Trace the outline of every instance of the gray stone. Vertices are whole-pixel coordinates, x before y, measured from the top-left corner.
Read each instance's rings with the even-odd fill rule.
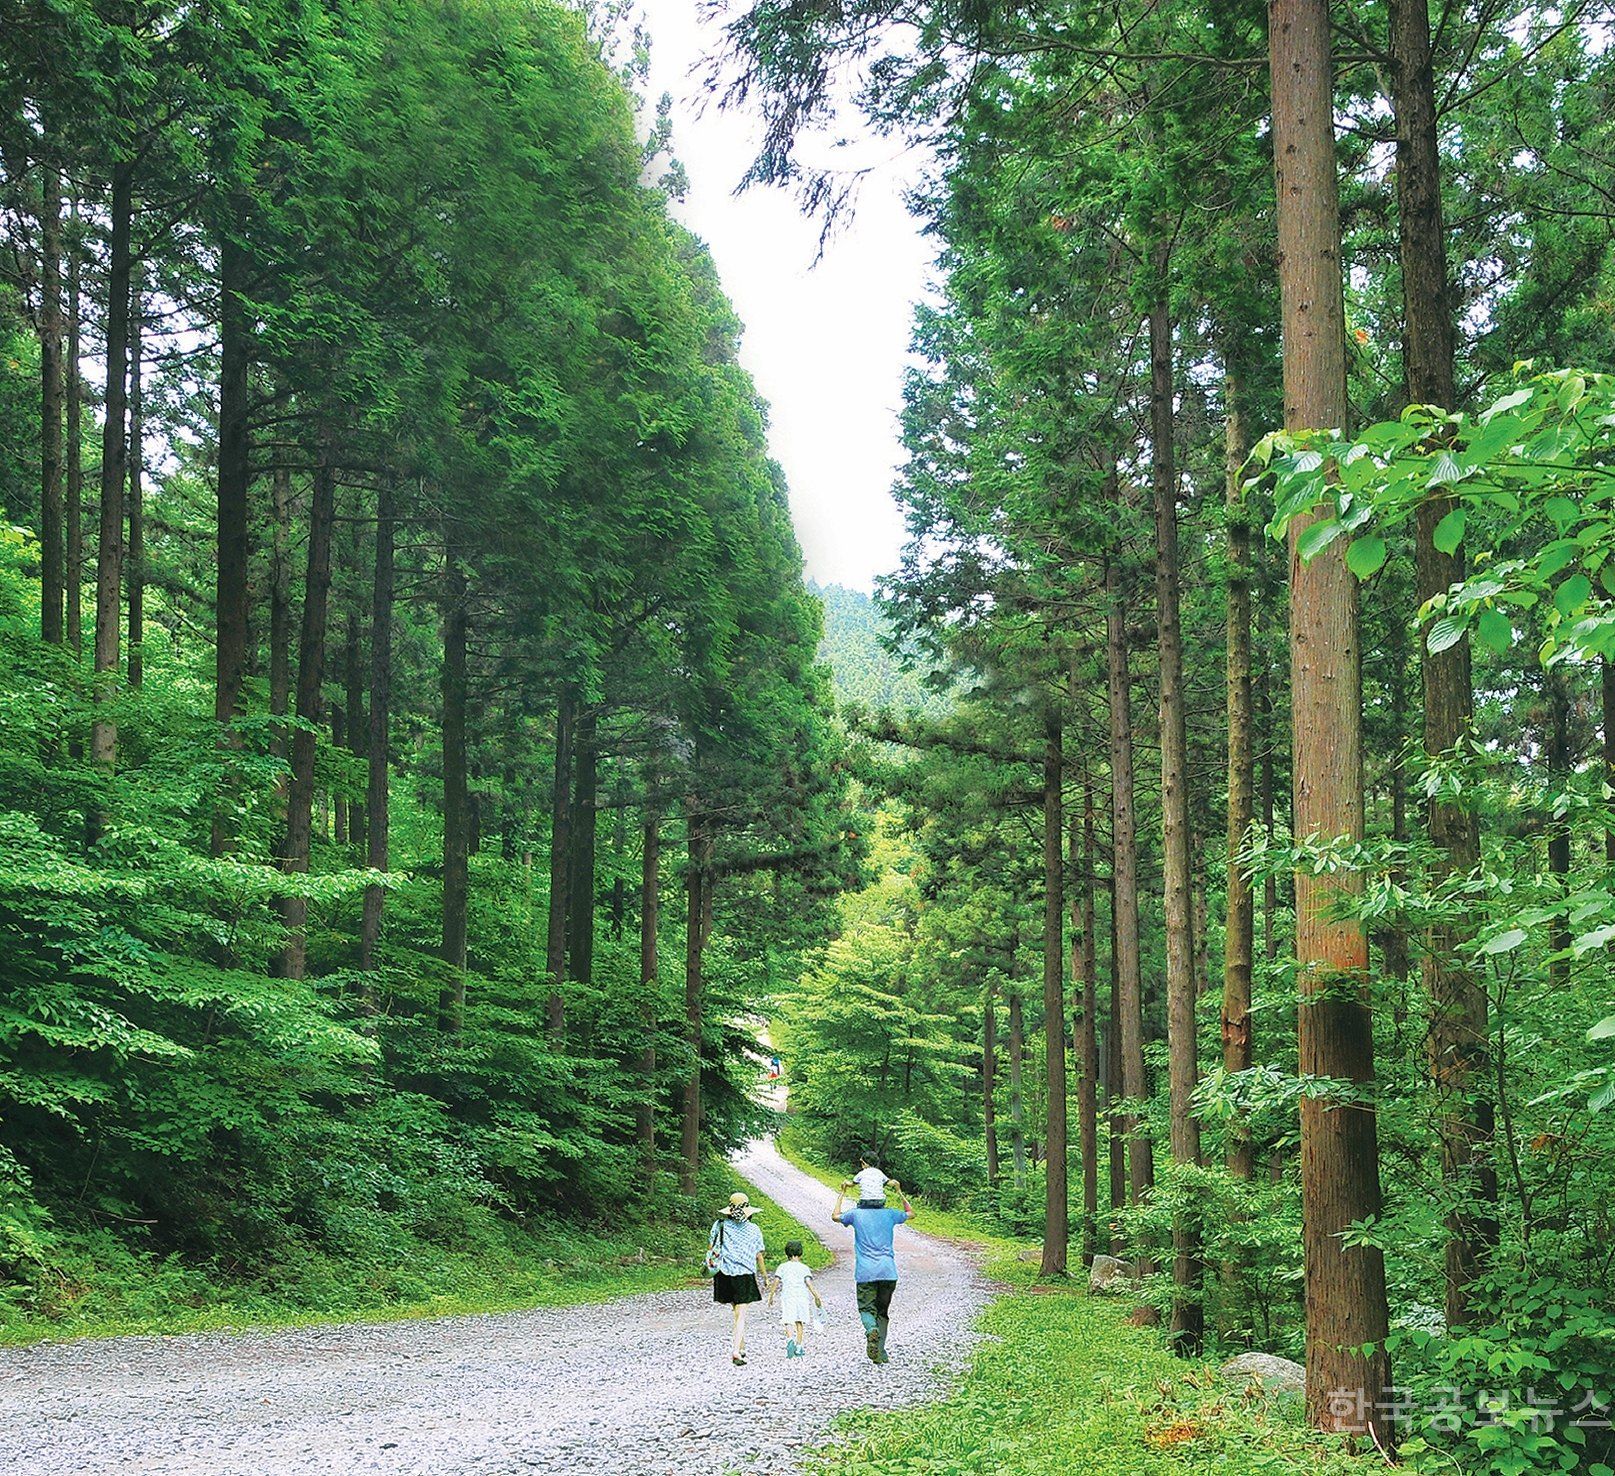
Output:
[[[1219,1374],[1227,1382],[1257,1387],[1269,1395],[1288,1394],[1305,1395],[1305,1369],[1301,1364],[1279,1356],[1258,1352],[1248,1352],[1230,1359],[1220,1367]]]
[[[1128,1289],[1132,1276],[1132,1266],[1127,1262],[1111,1255],[1095,1254],[1090,1270],[1089,1289],[1091,1293],[1105,1294],[1121,1292]]]

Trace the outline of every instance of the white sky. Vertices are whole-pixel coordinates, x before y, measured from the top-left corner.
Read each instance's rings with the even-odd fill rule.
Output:
[[[789,478],[793,514],[810,578],[868,590],[875,576],[894,569],[905,530],[889,490],[901,453],[897,418],[912,306],[922,293],[930,250],[900,199],[917,166],[893,144],[863,140],[859,160],[886,162],[862,188],[857,213],[814,268],[819,229],[784,191],[752,189],[738,198],[732,192],[755,153],[756,121],[704,100],[689,69],[713,47],[712,31],[698,24],[696,0],[640,0],[652,40],[651,98],[671,92],[675,114],[674,151],[690,174],[690,196],[676,212],[711,247],[725,289],[745,326],[741,357],[771,408],[771,450]]]

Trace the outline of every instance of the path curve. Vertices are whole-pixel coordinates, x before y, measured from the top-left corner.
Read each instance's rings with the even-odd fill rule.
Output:
[[[896,1234],[901,1275],[886,1366],[868,1363],[854,1304],[849,1231],[827,1224],[830,1197],[824,1187],[785,1161],[771,1141],[752,1144],[735,1159],[745,1177],[816,1230],[838,1253],[836,1264],[816,1276],[826,1303],[826,1327],[805,1359],[787,1362],[776,1321],[754,1308],[748,1366],[736,1370],[727,1359],[728,1318],[702,1287],[568,1309],[252,1332],[126,1337],[0,1350],[0,1472],[42,1476],[204,1476],[349,1476],[355,1472],[442,1476],[545,1472],[675,1473],[791,1470],[801,1449],[822,1440],[834,1416],[853,1409],[897,1406],[935,1396],[943,1373],[962,1364],[988,1291],[967,1251],[901,1226]],[[772,1266],[785,1237],[762,1218]]]

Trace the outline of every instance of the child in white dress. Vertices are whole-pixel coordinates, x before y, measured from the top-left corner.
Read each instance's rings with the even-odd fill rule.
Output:
[[[822,1300],[812,1282],[811,1270],[803,1259],[804,1249],[801,1240],[791,1240],[784,1246],[786,1259],[776,1268],[777,1281],[775,1290],[780,1294],[782,1325],[788,1330],[787,1357],[793,1358],[805,1355],[805,1333],[816,1307],[822,1308]],[[775,1293],[771,1291],[770,1302]]]

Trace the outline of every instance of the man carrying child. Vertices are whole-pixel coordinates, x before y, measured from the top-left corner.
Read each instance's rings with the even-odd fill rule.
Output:
[[[890,1307],[898,1282],[892,1235],[896,1226],[912,1219],[913,1209],[897,1179],[890,1180],[865,1157],[856,1177],[842,1182],[831,1220],[854,1230],[856,1299],[861,1321],[866,1329],[866,1350],[870,1360],[881,1365],[887,1362],[886,1342],[890,1320]],[[887,1185],[896,1190],[903,1201],[901,1211],[886,1205]],[[849,1188],[857,1188],[859,1199],[854,1207],[843,1208]]]

